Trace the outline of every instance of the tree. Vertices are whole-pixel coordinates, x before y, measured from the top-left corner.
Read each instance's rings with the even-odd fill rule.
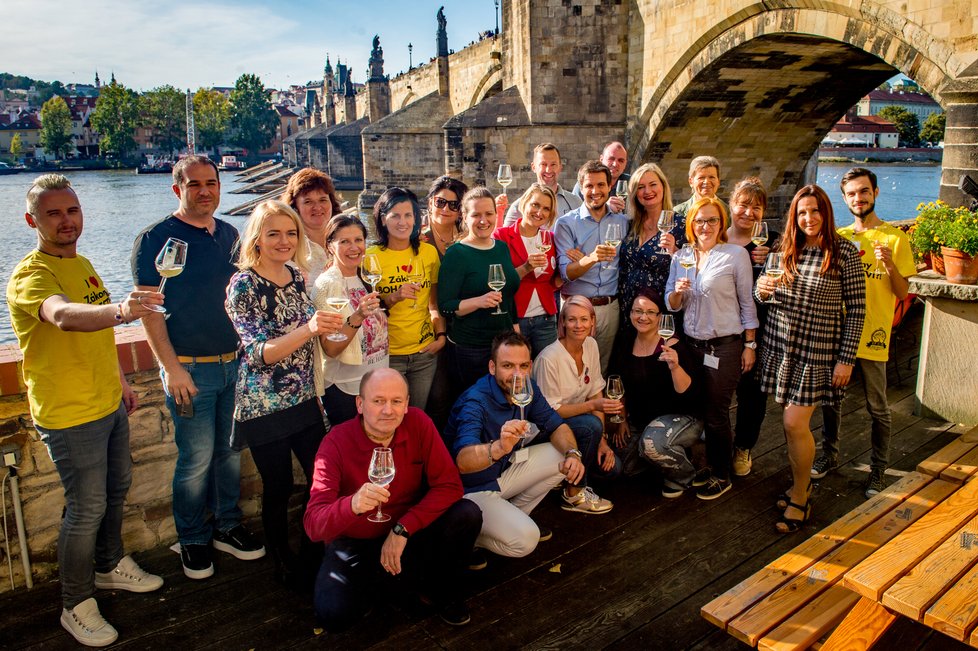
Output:
[[[943,111],[939,113],[933,113],[926,118],[920,132],[920,139],[935,144],[944,140],[944,135],[946,124],[946,115]]]
[[[128,153],[135,149],[134,134],[140,118],[139,96],[132,90],[120,84],[113,78],[111,83],[102,87],[96,106],[90,117],[92,127],[99,135],[99,147],[101,155],[114,154],[124,160]]]
[[[898,106],[885,106],[877,115],[891,122],[895,125],[899,135],[899,142],[900,146],[909,147],[918,147],[920,140],[920,125],[917,116],[906,109]]]
[[[13,136],[10,143],[9,152],[14,159],[18,159],[23,152],[23,144],[20,132],[16,132]]]
[[[203,88],[199,88],[194,95],[194,112],[197,135],[197,142],[202,150],[216,150],[220,145],[224,144],[231,117],[231,106],[229,100],[223,93]]]
[[[151,138],[154,144],[162,150],[168,152],[173,155],[185,146],[186,140],[186,101],[184,93],[169,85],[165,85],[144,93],[141,99],[142,117],[142,125],[152,130]]]
[[[268,92],[257,75],[243,74],[236,82],[235,87],[230,96],[232,140],[234,144],[246,149],[249,155],[253,156],[261,149],[267,147],[272,143],[278,123],[278,118],[272,107]]]
[[[56,95],[43,104],[40,113],[40,118],[42,126],[40,134],[40,143],[46,151],[54,154],[55,158],[66,158],[73,146],[72,123],[71,112],[63,98]]]

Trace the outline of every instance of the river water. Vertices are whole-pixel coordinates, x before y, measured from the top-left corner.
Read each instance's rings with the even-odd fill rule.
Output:
[[[146,226],[164,217],[177,206],[169,175],[137,175],[131,171],[66,172],[79,196],[84,214],[84,231],[79,243],[79,252],[91,260],[114,299],[120,298],[131,289],[130,252],[135,236]],[[880,195],[877,205],[878,214],[886,220],[912,219],[918,202],[935,200],[939,189],[940,168],[890,165],[875,168],[879,178]],[[23,174],[0,177],[0,279],[5,287],[14,266],[36,243],[36,234],[24,221],[24,198],[33,175]],[[848,165],[821,164],[817,182],[824,187],[832,199],[837,223],[842,226],[851,223],[852,219],[841,199],[837,184]],[[239,185],[230,174],[223,174],[221,206],[227,208],[243,203],[255,195],[234,195],[228,193]],[[0,343],[15,342],[5,303],[0,315]],[[221,216],[240,230],[247,218]]]

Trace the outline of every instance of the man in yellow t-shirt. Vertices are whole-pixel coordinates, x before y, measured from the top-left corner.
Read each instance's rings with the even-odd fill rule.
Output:
[[[854,225],[837,230],[839,234],[853,243],[859,250],[866,279],[866,316],[857,355],[857,362],[863,374],[866,405],[872,419],[872,450],[870,475],[864,492],[868,498],[885,488],[884,474],[889,462],[889,443],[891,431],[891,417],[886,395],[886,363],[889,358],[893,317],[896,301],[904,299],[908,293],[908,278],[915,273],[909,238],[905,233],[881,220],[875,213],[875,202],[879,192],[876,175],[866,168],[853,168],[842,177],[841,188],[846,203],[855,218]],[[821,478],[838,465],[838,435],[841,416],[839,406],[823,404],[823,446],[821,455],[815,460],[811,473],[813,478]]]
[[[65,176],[50,174],[37,177],[28,193],[25,220],[37,233],[37,247],[16,266],[6,289],[12,326],[23,354],[23,371],[35,427],[48,449],[63,484],[66,506],[58,543],[59,572],[62,586],[62,626],[80,643],[93,647],[112,643],[119,635],[101,616],[93,595],[96,588],[146,592],[158,589],[164,580],[142,570],[123,550],[121,531],[124,499],[131,483],[128,413],[137,407],[136,397],[120,371],[112,326],[137,319],[151,312],[148,306],[162,304],[162,295],[156,292],[132,292],[119,304],[111,304],[109,293],[88,260],[75,251],[83,227],[83,215],[76,195]]]

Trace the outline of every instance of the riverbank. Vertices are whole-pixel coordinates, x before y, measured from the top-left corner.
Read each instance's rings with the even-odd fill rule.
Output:
[[[821,147],[818,151],[819,162],[859,163],[877,165],[940,165],[943,158],[943,148],[897,148],[893,149],[857,147]]]

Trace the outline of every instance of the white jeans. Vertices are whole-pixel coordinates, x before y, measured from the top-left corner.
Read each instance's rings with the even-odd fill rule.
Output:
[[[560,484],[564,478],[559,469],[564,457],[549,443],[528,446],[529,459],[521,463],[510,465],[499,478],[500,491],[483,491],[467,494],[466,498],[476,503],[483,511],[483,526],[475,545],[505,557],[523,557],[532,552],[538,544],[540,535],[539,528],[529,515],[552,488]]]

